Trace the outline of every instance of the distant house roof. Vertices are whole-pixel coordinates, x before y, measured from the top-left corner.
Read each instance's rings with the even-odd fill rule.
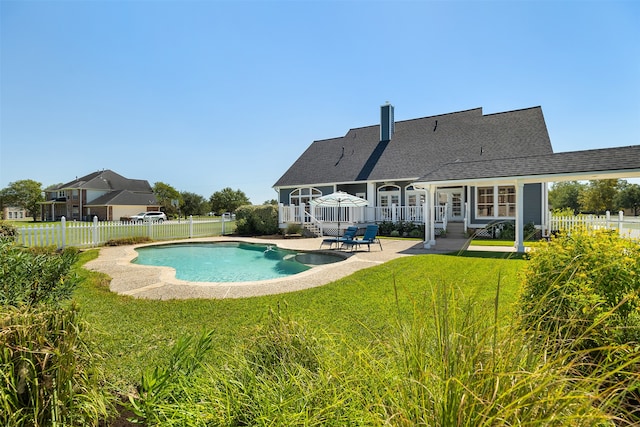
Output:
[[[607,173],[614,177],[629,177],[640,176],[640,145],[633,146],[577,151],[533,156],[521,156],[509,158],[485,160],[481,158],[475,161],[467,162],[454,162],[443,165],[439,168],[421,177],[418,182],[435,182],[473,180],[482,179],[530,177],[534,180],[541,180],[542,175],[556,181],[561,174],[568,177],[576,176],[580,179],[589,179],[590,174],[599,173],[598,179],[606,178],[602,173]]]
[[[46,189],[47,191],[67,189],[82,189],[105,190],[127,190],[135,192],[152,192],[152,188],[147,180],[129,179],[107,169],[100,171],[94,172],[64,184],[59,185],[53,188]]]
[[[274,187],[354,182],[373,180],[415,180],[454,162],[488,161],[523,156],[549,155],[553,152],[541,108],[533,107],[526,109],[483,115],[482,108],[410,120],[395,122],[395,131],[389,141],[380,141],[380,125],[351,129],[342,137],[313,142],[276,183]]]
[[[139,192],[134,192],[126,190],[116,190],[97,198],[86,205],[87,206],[103,206],[126,205],[132,206],[136,205],[145,206],[159,206],[156,198],[153,193]]]

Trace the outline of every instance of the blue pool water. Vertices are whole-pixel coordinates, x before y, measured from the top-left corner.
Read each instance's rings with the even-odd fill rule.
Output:
[[[175,268],[177,278],[188,281],[213,282],[233,282],[256,281],[285,277],[308,270],[311,265],[324,264],[341,260],[341,258],[329,255],[301,253],[280,249],[272,245],[263,245],[233,242],[218,242],[216,243],[199,243],[159,245],[137,248],[138,256],[133,262],[137,264],[157,266],[167,266]]]

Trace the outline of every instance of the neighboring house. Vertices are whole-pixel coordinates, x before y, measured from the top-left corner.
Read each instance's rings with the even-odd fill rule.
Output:
[[[26,210],[20,207],[4,207],[2,214],[2,219],[9,220],[21,220],[29,218]]]
[[[640,146],[627,147],[554,154],[542,112],[540,107],[483,115],[482,108],[410,120],[395,122],[393,105],[381,106],[381,124],[349,130],[343,137],[313,142],[273,186],[279,194],[281,227],[290,222],[298,222],[310,229],[335,229],[339,214],[341,228],[351,225],[385,221],[409,221],[426,223],[425,247],[434,246],[438,228],[448,228],[460,222],[462,228],[481,228],[495,221],[512,221],[516,223],[516,240],[520,248],[523,225],[530,222],[543,231],[548,223],[547,183],[570,179],[593,179],[640,176]],[[341,209],[341,213],[308,205],[312,199],[339,190],[359,196],[369,201],[369,207]]]
[[[47,221],[59,220],[63,215],[67,220],[92,220],[95,215],[100,220],[114,221],[145,211],[152,211],[159,210],[160,206],[147,180],[128,179],[110,170],[101,170],[76,179],[68,183],[55,186],[45,190],[45,202],[41,203],[42,207],[42,220]]]

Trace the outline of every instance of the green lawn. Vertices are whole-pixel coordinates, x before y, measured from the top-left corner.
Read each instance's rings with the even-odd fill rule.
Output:
[[[357,272],[350,276],[321,287],[286,294],[234,300],[185,300],[163,301],[140,300],[116,295],[108,291],[108,277],[79,268],[78,272],[85,278],[73,297],[80,303],[82,312],[95,331],[95,337],[105,355],[104,364],[113,387],[122,392],[130,391],[144,369],[165,362],[170,349],[179,337],[188,334],[198,334],[205,330],[214,330],[214,351],[210,354],[214,361],[237,343],[252,335],[258,325],[266,320],[270,309],[284,308],[292,318],[303,320],[316,330],[341,335],[351,344],[366,346],[387,336],[400,319],[409,319],[416,310],[426,308],[432,303],[434,287],[453,287],[465,296],[475,298],[488,307],[493,307],[498,281],[501,288],[499,310],[500,316],[506,322],[518,288],[518,271],[525,265],[522,259],[498,259],[485,257],[481,254],[468,253],[465,257],[445,255],[425,255],[406,257]],[[97,250],[82,253],[81,264],[96,257]]]
[[[472,246],[494,246],[492,247],[498,246],[513,247],[515,242],[511,240],[489,239],[484,240],[482,239],[473,239],[470,244]],[[538,242],[529,241],[525,241],[524,244],[525,247],[529,247],[533,246]]]

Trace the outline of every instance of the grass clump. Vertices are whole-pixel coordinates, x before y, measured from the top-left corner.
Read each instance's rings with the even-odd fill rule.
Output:
[[[521,334],[513,334],[510,325],[499,325],[497,290],[494,307],[465,297],[452,286],[437,284],[415,307],[410,319],[399,314],[392,334],[373,335],[369,346],[354,345],[343,335],[313,329],[307,322],[295,320],[284,310],[270,311],[270,317],[257,327],[255,333],[218,358],[216,363],[189,363],[204,358],[192,356],[211,350],[212,331],[186,346],[181,342],[175,345],[167,365],[141,377],[140,395],[131,401],[139,422],[155,425],[224,426],[254,425],[383,426],[493,426],[498,425],[575,426],[614,425],[610,409],[618,406],[614,399],[593,400],[603,383],[612,378],[605,368],[594,371],[588,379],[575,374],[580,365],[565,356],[551,359],[537,352]]]
[[[113,239],[108,240],[105,244],[107,246],[119,246],[146,243],[154,241],[148,237],[144,236],[131,236],[133,237],[128,237]]]
[[[605,376],[607,380],[599,383],[598,400],[617,400],[621,406],[618,411],[620,418],[630,423],[640,423],[640,360],[640,247],[636,241],[620,238],[615,232],[575,230],[569,235],[560,235],[536,248],[523,272],[523,285],[518,307],[522,330],[540,350],[558,358],[565,358],[582,380]]]
[[[106,417],[110,407],[108,398],[101,390],[101,374],[99,368],[99,355],[89,350],[90,345],[87,323],[80,318],[78,306],[69,299],[78,282],[72,268],[77,258],[77,252],[72,250],[57,252],[42,250],[33,251],[20,248],[4,241],[0,246],[0,351],[0,424],[6,426],[74,426],[97,425],[100,419]]]

